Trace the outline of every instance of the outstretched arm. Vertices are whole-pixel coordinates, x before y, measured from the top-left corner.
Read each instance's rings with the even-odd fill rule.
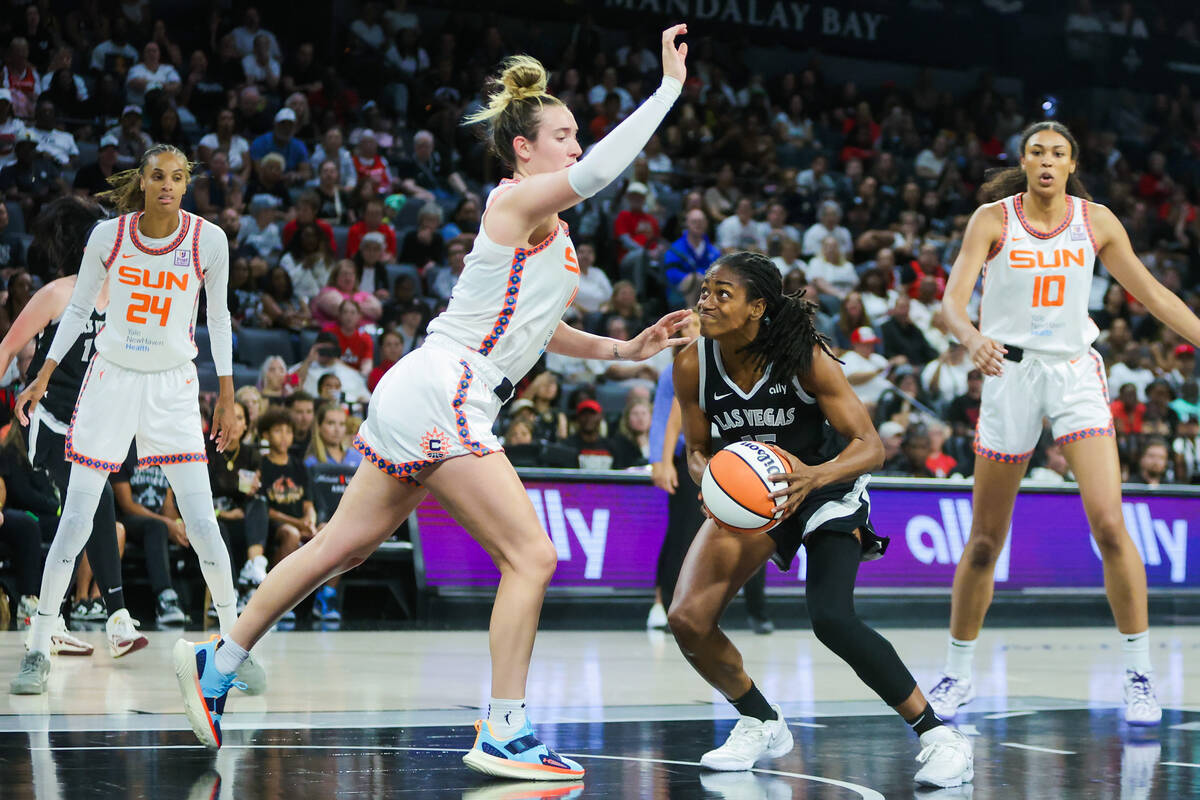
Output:
[[[1105,206],[1092,203],[1089,209],[1096,237],[1097,253],[1111,275],[1158,319],[1194,345],[1200,346],[1200,321],[1180,298],[1165,287],[1152,275],[1134,252],[1126,231],[1114,214]]]
[[[641,151],[679,96],[686,73],[687,44],[674,45],[675,38],[687,32],[686,25],[676,25],[663,32],[662,41],[664,78],[658,90],[639,108],[592,148],[583,160],[554,172],[531,175],[493,200],[488,211],[487,234],[493,241],[506,246],[519,245],[527,241],[529,233],[547,217],[574,206],[581,200],[597,193],[621,174]]]
[[[547,347],[547,351],[565,356],[597,360],[618,360],[641,361],[652,357],[665,348],[690,343],[691,339],[687,337],[674,337],[673,334],[688,324],[692,311],[688,309],[681,309],[667,314],[652,326],[645,329],[634,339],[626,341],[600,336],[576,329],[561,320]]]

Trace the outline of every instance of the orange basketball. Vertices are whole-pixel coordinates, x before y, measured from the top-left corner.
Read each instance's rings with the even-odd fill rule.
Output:
[[[706,507],[721,526],[737,532],[752,533],[768,531],[780,522],[780,515],[771,513],[776,503],[769,493],[786,487],[786,483],[767,480],[767,475],[790,472],[790,465],[777,449],[767,444],[753,441],[740,441],[727,446],[711,457],[702,479],[701,488]]]

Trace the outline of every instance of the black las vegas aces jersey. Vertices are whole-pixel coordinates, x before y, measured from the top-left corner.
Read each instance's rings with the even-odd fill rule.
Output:
[[[770,366],[750,392],[744,393],[725,372],[717,342],[701,337],[699,341],[699,405],[713,425],[714,449],[741,440],[752,440],[776,444],[808,465],[817,465],[836,457],[848,442],[830,424],[814,398],[805,392],[796,376],[774,376]]]
[[[70,422],[87,368],[95,352],[94,345],[95,336],[104,325],[105,315],[94,308],[82,331],[52,375],[41,404],[56,419],[65,424]],[[33,381],[44,363],[61,318],[46,327],[38,336],[35,354],[29,366],[26,377],[27,381]]]

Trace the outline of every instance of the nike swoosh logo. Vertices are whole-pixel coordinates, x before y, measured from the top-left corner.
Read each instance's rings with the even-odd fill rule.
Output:
[[[190,384],[196,379],[187,379],[186,381],[185,379],[185,384]]]
[[[1023,236],[1013,236],[1012,239],[1014,241],[1018,241],[1023,240],[1027,237]]]
[[[136,254],[122,254],[122,258],[130,259],[136,257]]]
[[[719,395],[714,395],[713,397],[714,401],[718,401],[730,396],[733,393],[726,393]]]

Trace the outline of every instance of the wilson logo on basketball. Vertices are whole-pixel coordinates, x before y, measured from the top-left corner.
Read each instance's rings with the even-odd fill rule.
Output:
[[[1068,268],[1072,266],[1085,266],[1085,253],[1083,247],[1074,250],[1062,249],[1056,249],[1050,253],[1040,250],[1011,250],[1009,256],[1009,263],[1012,268],[1022,269],[1033,268],[1049,269],[1056,268]],[[1053,261],[1048,260],[1052,255]]]

